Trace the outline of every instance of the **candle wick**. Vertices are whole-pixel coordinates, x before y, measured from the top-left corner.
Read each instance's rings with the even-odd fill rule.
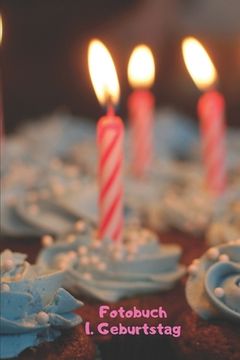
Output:
[[[109,102],[107,106],[107,116],[114,116],[115,115],[114,106],[113,107],[112,103]]]

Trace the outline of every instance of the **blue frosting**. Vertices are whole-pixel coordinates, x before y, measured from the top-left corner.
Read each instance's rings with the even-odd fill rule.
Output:
[[[43,342],[55,340],[61,334],[61,330],[73,327],[82,322],[81,318],[72,312],[83,304],[77,300],[64,289],[60,287],[63,279],[63,272],[60,271],[43,274],[38,266],[32,266],[25,260],[27,255],[19,253],[14,253],[9,250],[6,250],[1,253],[1,265],[0,269],[1,281],[0,287],[1,291],[0,295],[1,299],[0,306],[1,310],[0,325],[0,358],[12,358],[18,356],[25,348],[36,346]]]
[[[83,245],[82,240],[76,239],[73,243],[69,244],[58,242],[42,251],[38,260],[40,265],[52,268],[58,268],[64,266],[66,270],[65,286],[73,292],[84,292],[96,298],[101,300],[114,302],[123,297],[130,297],[136,294],[153,292],[171,289],[179,278],[183,275],[185,271],[184,267],[178,264],[181,253],[180,247],[176,245],[160,245],[155,236],[149,231],[142,229],[135,229],[127,232],[123,244],[117,245],[106,239],[101,242],[89,240],[88,244]]]
[[[240,323],[240,241],[238,240],[222,246],[211,248],[197,261],[195,261],[189,268],[191,274],[186,285],[186,294],[188,302],[194,311],[204,319],[210,319],[215,318],[219,319],[224,318]]]
[[[193,233],[197,233],[205,231],[210,219],[214,205],[214,200],[205,190],[202,185],[201,176],[193,182],[194,177],[189,177],[189,179],[179,179],[180,181],[170,185],[166,190],[162,198],[161,207],[162,215],[169,227],[173,227],[181,230]],[[194,166],[192,170],[194,174]],[[186,173],[190,171],[186,169]]]
[[[218,201],[216,208],[211,219],[211,223],[208,229],[207,238],[209,245],[213,246],[221,243],[225,243],[234,240],[240,236],[240,191],[230,190],[224,197]]]

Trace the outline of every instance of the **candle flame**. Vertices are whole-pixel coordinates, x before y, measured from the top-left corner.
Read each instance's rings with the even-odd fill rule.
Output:
[[[205,49],[199,41],[193,37],[188,37],[183,40],[182,45],[182,49],[184,61],[188,71],[197,87],[201,90],[206,90],[216,83],[217,79],[217,72],[211,59]]]
[[[155,67],[154,58],[152,53],[149,47],[143,44],[135,47],[130,57],[128,65],[128,77],[130,85],[134,88],[148,88],[152,86],[154,81],[155,75]]]
[[[114,63],[110,54],[107,48],[101,41],[95,39],[90,42],[88,50],[88,64],[91,80],[97,97],[101,105],[115,105],[119,102],[120,90],[119,83]]]
[[[3,32],[3,25],[2,16],[0,13],[0,46],[2,42]]]

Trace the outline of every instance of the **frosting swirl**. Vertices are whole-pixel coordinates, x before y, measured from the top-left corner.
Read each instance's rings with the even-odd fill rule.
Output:
[[[173,287],[175,283],[183,274],[185,270],[183,266],[177,264],[181,253],[181,248],[177,245],[160,245],[157,239],[153,233],[147,230],[133,227],[127,228],[127,230],[122,244],[115,244],[111,241],[106,239],[101,242],[93,239],[83,245],[83,241],[78,238],[70,245],[60,241],[42,251],[38,260],[41,265],[53,268],[58,268],[65,267],[66,271],[65,284],[68,289],[75,292],[84,292],[96,298],[106,301],[116,301],[121,298],[125,297],[129,297],[135,294],[153,292],[161,290],[167,290]]]
[[[180,183],[169,186],[164,195],[161,204],[161,213],[169,227],[173,227],[184,231],[196,233],[205,231],[207,224],[208,226],[214,203],[212,198],[207,193],[200,184],[193,184],[186,182],[178,182]]]
[[[214,214],[210,225],[208,229],[207,236],[208,243],[211,245],[216,245],[220,243],[228,242],[240,237],[240,192],[231,192],[226,198],[219,202],[217,210]]]
[[[204,319],[210,319],[215,318],[220,319],[225,318],[240,323],[240,240],[237,240],[228,244],[217,247],[210,248],[200,259],[195,260],[189,268],[190,277],[189,278],[186,285],[186,296],[189,304],[194,311]]]
[[[61,329],[66,329],[78,325],[83,320],[78,316],[72,312],[83,304],[61,287],[63,272],[60,271],[52,273],[43,274],[41,269],[37,266],[32,266],[25,260],[27,255],[19,253],[14,253],[10,250],[6,250],[1,253],[1,264],[0,271],[1,281],[0,286],[1,296],[0,309],[1,307],[0,328],[0,358],[12,358],[18,356],[25,348],[36,346],[41,343],[47,341],[52,341],[61,335]]]

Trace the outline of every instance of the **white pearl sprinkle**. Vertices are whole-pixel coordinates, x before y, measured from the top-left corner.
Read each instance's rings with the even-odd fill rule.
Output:
[[[66,171],[67,176],[72,177],[74,177],[78,175],[78,167],[74,165],[70,165],[72,166],[69,165],[68,167],[65,168],[65,173]]]
[[[96,240],[90,245],[94,248],[97,249],[101,247],[101,241],[97,240]]]
[[[92,279],[92,275],[89,273],[83,273],[83,278],[86,280],[91,280]]]
[[[6,200],[6,204],[9,206],[13,206],[16,205],[17,201],[15,198],[9,198]]]
[[[136,227],[140,226],[140,219],[137,217],[132,217],[131,220],[131,224],[132,226],[136,226]]]
[[[9,292],[10,290],[10,286],[8,284],[4,283],[3,283],[1,284],[0,285],[0,291],[5,292]]]
[[[198,268],[195,264],[191,264],[188,268],[188,273],[191,275],[195,275],[197,273],[198,269]]]
[[[58,269],[62,270],[66,270],[68,266],[68,262],[64,259],[59,259],[59,261],[57,261],[57,265]]]
[[[36,321],[41,325],[47,324],[49,321],[49,316],[46,312],[43,311],[39,312],[36,316]]]
[[[43,246],[46,247],[50,247],[53,243],[53,237],[49,235],[44,235],[41,240]]]
[[[113,245],[111,242],[110,245],[109,243],[107,247],[110,252],[112,252],[114,249]]]
[[[72,234],[68,234],[66,238],[67,243],[73,243],[76,239],[76,235]]]
[[[23,320],[22,325],[27,327],[30,328],[28,327],[34,328],[35,326],[34,322],[28,321],[24,321]]]
[[[225,254],[221,254],[219,257],[219,261],[224,262],[228,262],[229,260],[229,256]]]
[[[122,243],[120,242],[116,242],[115,244],[114,242],[113,248],[116,252],[120,252],[122,249]]]
[[[134,260],[134,255],[133,254],[129,254],[127,257],[127,260],[131,261]]]
[[[100,260],[98,256],[96,255],[91,255],[90,260],[92,264],[96,264],[99,263]]]
[[[61,164],[62,165],[60,160],[57,158],[55,158],[51,160],[50,165],[52,168],[57,170],[57,169],[61,168]]]
[[[199,266],[200,260],[198,259],[194,259],[193,262],[193,264],[197,266],[198,264]]]
[[[42,190],[39,195],[39,197],[43,200],[44,200],[48,199],[49,195],[49,194],[47,190]]]
[[[82,257],[81,257],[79,262],[80,262],[81,265],[88,265],[89,263],[89,258],[90,257],[84,256]]]
[[[129,246],[128,244],[127,251],[128,249],[128,253],[132,254],[136,254],[138,250],[138,247],[134,244],[130,244]]]
[[[78,254],[81,255],[86,255],[88,251],[87,247],[82,245],[83,246],[79,246],[78,249]]]
[[[31,215],[37,215],[39,211],[39,207],[35,204],[31,204],[33,205],[29,206],[28,211]]]
[[[27,194],[27,200],[30,202],[36,202],[38,198],[38,194],[35,192],[29,192],[31,193]]]
[[[83,232],[85,230],[86,226],[85,222],[82,220],[80,220],[76,222],[75,225],[75,230],[79,232]]]
[[[56,195],[61,195],[63,194],[65,190],[63,185],[61,183],[55,182],[57,183],[52,184],[52,192]]]
[[[128,234],[128,238],[131,243],[133,242],[134,243],[138,243],[136,242],[140,241],[139,235],[140,234],[136,233],[136,231],[132,231]]]
[[[96,230],[92,230],[91,233],[91,239],[93,239],[93,241],[99,241],[100,243],[100,240],[98,236],[98,231]]]
[[[216,260],[219,256],[219,250],[217,248],[214,247],[210,248],[207,252],[207,257],[212,260]]]
[[[141,234],[141,236],[145,238],[146,239],[151,238],[152,233],[147,229],[142,229]]]
[[[138,242],[138,245],[145,245],[147,242],[146,238],[145,238],[141,236],[139,237],[137,237],[137,241],[135,242]]]
[[[73,260],[77,257],[77,253],[76,252],[72,250],[73,251],[70,251],[67,253],[68,259]]]
[[[214,289],[214,293],[217,298],[222,298],[224,295],[224,289],[220,287],[218,287]]]
[[[2,266],[4,270],[4,271],[8,272],[9,271],[14,267],[14,263],[12,259],[10,258],[6,258],[8,259],[5,259]]]
[[[121,251],[115,251],[113,254],[113,258],[117,261],[119,261],[123,259],[123,255]]]
[[[103,271],[105,271],[107,267],[105,263],[101,262],[98,264],[97,265],[98,270]]]

